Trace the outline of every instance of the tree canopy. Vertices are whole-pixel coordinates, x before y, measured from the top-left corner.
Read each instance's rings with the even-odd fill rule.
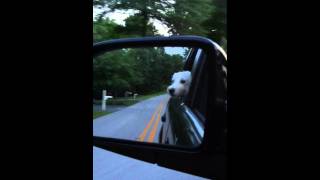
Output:
[[[93,89],[94,97],[100,99],[102,90],[106,89],[115,96],[123,96],[125,91],[137,92],[140,94],[146,94],[165,90],[169,84],[173,73],[182,70],[184,57],[181,55],[170,55],[166,53],[163,47],[158,47],[156,48],[149,48],[127,49],[117,50],[110,52],[98,57],[93,60]]]
[[[227,46],[226,9],[226,0],[93,0],[93,7],[103,10],[95,18],[93,24],[93,38],[95,42],[104,40],[131,37],[156,36],[161,35],[156,26],[156,22],[161,24],[166,27],[170,35],[198,35],[207,37],[213,40],[219,44],[226,50]],[[112,52],[96,58],[93,62],[94,77],[93,91],[95,98],[101,99],[101,90],[106,89],[115,96],[123,96],[125,91],[137,92],[141,94],[149,93],[162,90],[170,83],[171,75],[175,72],[181,70],[183,66],[183,56],[177,55],[170,55],[165,52],[164,48],[144,48],[139,49],[125,49]],[[108,17],[109,12],[133,12],[125,19],[123,24],[118,24]]]
[[[168,28],[169,33],[173,35],[199,35],[208,37],[225,47],[226,47],[226,0],[93,0],[93,7],[105,9],[97,16],[101,18],[106,16],[108,12],[123,11],[131,11],[135,12],[125,20],[125,26],[118,25],[113,32],[114,33],[121,37],[142,36],[148,36],[159,35],[159,34],[154,26],[154,21],[156,20]],[[96,32],[94,39],[99,39],[99,36]],[[115,26],[110,23],[111,28]],[[103,24],[100,20],[99,22]]]

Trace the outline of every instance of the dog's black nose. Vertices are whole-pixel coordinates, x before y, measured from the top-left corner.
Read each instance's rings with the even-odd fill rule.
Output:
[[[175,89],[171,88],[172,89],[169,89],[170,96],[171,94],[173,97]]]

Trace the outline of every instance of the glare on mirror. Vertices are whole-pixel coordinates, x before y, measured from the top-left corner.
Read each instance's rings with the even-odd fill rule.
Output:
[[[203,136],[203,124],[195,119],[195,114],[187,107],[183,106],[184,98],[188,94],[191,83],[191,70],[186,70],[185,65],[192,49],[187,47],[154,47],[152,48],[133,48],[121,49],[108,52],[93,59],[93,135],[97,136],[145,142],[185,146],[195,146],[200,144]]]

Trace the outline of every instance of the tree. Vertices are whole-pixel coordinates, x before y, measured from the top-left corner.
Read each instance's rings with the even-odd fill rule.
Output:
[[[134,14],[136,15],[129,16],[129,17],[125,19],[125,26],[121,27],[118,28],[118,32],[121,34],[126,35],[129,37],[143,36],[150,36],[155,35],[158,33],[156,29],[151,22],[147,23],[147,25],[143,24],[145,23],[143,17],[138,14]]]
[[[211,0],[176,0],[171,9],[167,9],[167,15],[165,24],[170,28],[170,32],[175,35],[184,35],[188,34],[205,36],[209,31],[209,30],[200,25],[207,20],[210,16],[210,12],[214,10],[214,7]]]
[[[212,39],[222,46],[226,51],[227,43],[227,25],[226,27],[227,21],[227,10],[226,5],[227,7],[227,1],[225,0],[212,0],[212,4],[215,4],[215,10],[211,12],[211,17],[206,21],[202,24],[205,28],[209,30],[209,33],[206,35],[211,39]]]
[[[131,90],[134,83],[139,77],[135,70],[136,69],[132,69],[134,60],[123,50],[116,50],[118,51],[113,51],[98,57],[93,61],[93,75],[94,85],[93,83],[94,90],[94,94],[95,98],[100,97],[101,90],[106,89],[115,95],[113,96],[121,96],[123,92],[127,90]]]
[[[151,20],[158,20],[167,26],[173,35],[180,35],[191,34],[209,37],[221,45],[225,49],[227,48],[226,17],[226,0],[124,0],[93,0],[93,6],[107,9],[97,17],[94,22],[93,31],[94,41],[99,41],[109,39],[128,37],[147,36],[157,35],[157,31]],[[173,73],[182,70],[183,66],[183,57],[187,55],[186,53],[182,56],[178,55],[168,55],[163,47],[157,48],[149,48],[129,49],[110,52],[94,61],[94,91],[95,97],[100,97],[102,89],[106,89],[115,96],[122,96],[125,91],[139,92],[139,95],[166,89],[165,88],[170,82]],[[125,19],[125,25],[119,25],[105,17],[105,13],[117,10],[135,10],[134,14]]]
[[[108,7],[108,10],[105,11],[101,14],[105,14],[107,12],[112,12],[116,10],[133,10],[137,12],[133,15],[135,16],[137,21],[136,25],[139,25],[140,27],[138,35],[142,36],[146,36],[151,34],[148,34],[148,27],[151,23],[150,20],[152,19],[156,19],[160,21],[164,21],[165,19],[165,10],[171,6],[171,4],[169,0],[94,0],[93,5],[93,6],[98,7]]]
[[[137,90],[143,93],[147,93],[164,90],[166,86],[170,83],[172,74],[175,72],[182,70],[183,64],[183,57],[179,55],[170,55],[166,54],[163,47],[159,47],[155,48],[151,48],[135,49],[132,51],[130,56],[136,57],[137,71],[141,72],[143,77],[143,83],[137,86]]]
[[[117,32],[121,25],[119,25],[107,18],[98,18],[97,20],[93,22],[93,36],[94,42],[110,39],[116,38],[120,38],[121,36],[121,34]]]
[[[93,87],[94,98],[101,99],[101,90],[106,89],[116,97],[124,95],[125,91],[137,92],[140,94],[146,94],[165,90],[170,82],[173,73],[182,70],[183,64],[183,57],[179,55],[167,55],[163,47],[159,47],[157,48],[143,48],[127,49],[112,51],[95,59],[93,63],[93,78],[94,82]]]
[[[152,33],[148,33],[148,27],[151,23],[150,20],[153,19],[158,20],[168,27],[170,32],[174,35],[185,34],[189,34],[204,35],[208,34],[209,30],[200,25],[210,17],[210,13],[214,8],[211,0],[174,0],[176,1],[168,0],[97,0],[93,2],[95,7],[108,7],[108,10],[102,13],[111,12],[117,10],[135,10],[137,13],[133,15],[137,17],[134,25],[139,26],[139,36],[153,35]]]

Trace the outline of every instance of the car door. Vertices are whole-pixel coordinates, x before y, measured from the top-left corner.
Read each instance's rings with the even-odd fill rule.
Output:
[[[161,142],[167,144],[171,144],[183,146],[196,146],[200,144],[202,140],[203,136],[204,128],[204,116],[205,112],[202,110],[200,114],[193,106],[198,107],[198,104],[185,104],[184,102],[189,99],[200,99],[196,102],[201,102],[204,107],[206,104],[206,92],[200,92],[200,90],[204,88],[207,88],[205,84],[207,79],[204,79],[203,74],[207,71],[200,71],[205,62],[204,58],[206,58],[202,50],[194,49],[190,53],[184,69],[192,71],[192,78],[193,76],[191,87],[196,87],[194,86],[203,87],[201,89],[191,89],[190,93],[184,99],[180,98],[171,97],[168,103],[166,111],[163,120],[164,123],[161,136]],[[201,93],[201,98],[196,96]]]

